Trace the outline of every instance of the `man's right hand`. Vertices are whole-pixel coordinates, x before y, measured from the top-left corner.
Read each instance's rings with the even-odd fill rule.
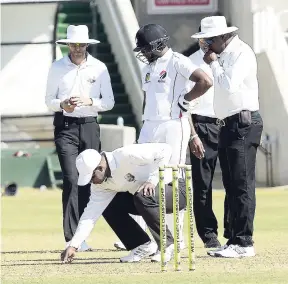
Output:
[[[72,113],[74,110],[76,106],[77,105],[73,105],[71,104],[69,99],[67,99],[65,100],[60,103],[60,107],[66,111],[68,113]]]
[[[72,247],[69,246],[68,248],[61,253],[61,259],[62,263],[71,263],[73,260],[75,256],[76,252],[76,248]]]
[[[200,159],[204,158],[204,156],[205,150],[203,145],[202,142],[199,137],[195,137],[191,142],[190,140],[189,146],[191,151],[196,157]]]

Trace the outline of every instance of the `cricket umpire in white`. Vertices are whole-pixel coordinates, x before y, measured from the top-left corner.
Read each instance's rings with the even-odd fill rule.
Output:
[[[169,36],[166,30],[162,26],[155,24],[148,24],[141,27],[136,34],[136,47],[134,50],[138,59],[147,64],[142,71],[142,88],[144,92],[143,115],[143,125],[139,136],[138,143],[164,142],[170,145],[172,149],[171,164],[185,164],[186,158],[186,153],[190,136],[190,125],[188,120],[189,112],[196,103],[196,99],[204,94],[212,85],[212,80],[208,75],[195,65],[186,57],[179,53],[173,51],[168,45]],[[183,232],[183,228],[184,212],[180,212],[180,229],[181,247],[184,247]],[[172,214],[166,219],[171,232],[173,227],[173,217]],[[191,80],[195,83],[192,89],[190,84]]]
[[[197,231],[204,244],[205,248],[215,248],[222,247],[218,239],[218,224],[217,219],[213,211],[212,192],[212,183],[218,155],[218,139],[220,127],[217,123],[213,105],[214,99],[214,85],[205,94],[199,98],[199,103],[193,108],[191,116],[192,120],[191,131],[191,138],[189,143],[191,164],[193,169],[192,173],[193,189],[193,197],[195,220]],[[208,46],[203,39],[198,40],[199,50],[189,56],[190,60],[212,78],[213,76],[211,69],[208,64],[205,63],[203,59],[204,54],[208,51]]]
[[[68,45],[69,50],[69,54],[61,59],[53,63],[50,69],[47,82],[46,103],[49,109],[55,112],[54,123],[55,128],[54,132],[54,136],[56,148],[63,175],[63,190],[62,197],[64,238],[68,246],[76,230],[80,218],[89,200],[90,192],[90,185],[83,186],[78,190],[77,179],[78,175],[75,163],[77,157],[79,153],[88,148],[100,150],[100,130],[97,120],[98,112],[107,111],[113,108],[114,104],[114,99],[109,74],[106,65],[92,56],[87,51],[88,44],[96,44],[100,42],[89,38],[87,26],[83,25],[76,26],[70,25],[67,29],[67,38],[59,40],[56,43]],[[88,250],[87,244],[83,243],[80,250]]]
[[[81,218],[76,232],[69,246],[61,255],[62,261],[67,262],[71,262],[76,252],[80,245],[90,234],[97,220],[102,215],[121,241],[130,252],[127,256],[120,258],[120,262],[138,262],[147,257],[155,253],[160,245],[160,227],[159,194],[158,186],[159,176],[159,167],[169,163],[172,153],[172,149],[167,143],[145,143],[143,144],[133,144],[117,149],[112,152],[104,152],[100,154],[95,150],[89,149],[82,152],[76,159],[76,165],[79,172],[78,185],[84,185],[91,182],[91,193],[90,200]],[[166,213],[172,213],[173,209],[172,203],[172,187],[170,184],[172,180],[172,175],[166,172],[165,180],[166,188]],[[132,218],[130,214],[142,216],[147,224],[156,242],[152,242],[147,234],[136,221]],[[169,229],[167,229],[166,262],[172,259],[174,249],[173,238]],[[182,209],[186,206],[186,198],[185,181],[179,178],[179,208]],[[151,257],[151,262],[159,262],[160,258],[157,254]]]
[[[235,34],[237,27],[227,27],[226,18],[221,16],[215,16],[201,19],[201,31],[191,37],[203,39],[209,48],[202,59],[210,66],[213,74],[215,91],[214,98],[214,111],[221,127],[219,138],[219,157],[229,211],[229,225],[231,234],[230,238],[225,246],[208,254],[213,256],[233,258],[254,256],[255,252],[253,244],[253,227],[255,212],[255,168],[257,147],[259,146],[263,127],[262,119],[258,111],[259,107],[256,57],[252,49]]]

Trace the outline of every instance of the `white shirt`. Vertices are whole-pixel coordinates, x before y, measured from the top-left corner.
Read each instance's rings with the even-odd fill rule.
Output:
[[[245,110],[255,111],[259,110],[258,90],[257,69],[257,64],[256,57],[250,46],[240,40],[238,36],[235,36],[225,49],[220,55],[219,59],[210,64],[213,73],[214,81],[214,88],[215,92],[214,99],[214,109],[216,116],[220,119],[222,119],[240,112],[240,111]]]
[[[208,117],[215,118],[214,105],[214,83],[213,85],[205,94],[198,98],[198,103],[193,109],[190,113]],[[194,53],[189,57],[193,64],[194,64],[200,68],[213,80],[213,76],[212,71],[208,64],[205,63],[203,59],[204,55],[204,52],[200,49]],[[192,82],[191,82],[192,88],[195,84],[196,83]]]
[[[162,143],[148,143],[144,144],[135,144],[120,148],[112,152],[105,152],[111,172],[111,177],[101,184],[99,185],[91,184],[91,193],[89,202],[82,215],[75,233],[71,241],[70,246],[78,248],[83,241],[89,236],[96,222],[117,193],[118,192],[124,192],[128,191],[132,194],[134,194],[144,182],[150,182],[156,185],[158,184],[159,176],[158,177],[159,166],[168,164],[172,154],[172,149],[168,144]],[[166,184],[172,181],[172,174],[166,171],[165,180]]]
[[[60,107],[60,102],[73,96],[83,96],[92,98],[93,102],[93,106],[86,106],[76,107],[72,113],[67,113],[64,109],[62,113],[66,116],[78,117],[97,116],[99,111],[107,111],[113,108],[114,104],[114,99],[110,77],[106,65],[97,59],[88,54],[86,62],[85,62],[78,66],[71,62],[71,61],[68,55],[59,60],[54,62],[53,63],[49,71],[45,101],[49,109],[55,112],[62,111]]]
[[[170,48],[165,54],[154,62],[144,67],[142,71],[142,88],[146,93],[146,101],[143,120],[151,120],[155,121],[164,120],[176,119],[182,116],[188,116],[188,112],[182,113],[181,109],[178,106],[179,97],[183,96],[191,90],[190,80],[189,79],[191,75],[198,67],[194,65],[188,57],[173,51]]]

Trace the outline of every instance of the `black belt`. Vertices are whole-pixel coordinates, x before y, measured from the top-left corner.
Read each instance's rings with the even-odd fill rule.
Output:
[[[217,119],[217,122],[216,123],[222,127],[223,126],[227,125],[236,121],[237,122],[239,122],[240,118],[240,115],[243,111],[240,112],[230,116],[223,119]],[[252,119],[254,116],[258,114],[258,111],[248,111],[248,112],[252,113],[251,114]],[[247,110],[243,110],[245,111],[247,112]]]
[[[193,123],[199,122],[197,123],[207,123],[216,124],[217,120],[216,118],[206,117],[208,116],[203,116],[195,114],[192,114],[192,117]]]
[[[64,122],[70,124],[74,124],[72,123],[79,124],[83,124],[88,123],[97,122],[97,117],[72,117],[64,116]]]
[[[239,120],[239,116],[242,111],[240,112],[235,114],[231,116],[225,118],[224,121],[228,123],[231,121]],[[251,117],[257,113],[259,112],[257,111],[250,111],[251,115]]]
[[[64,116],[62,112],[56,112],[54,116],[54,119],[53,123],[55,127],[61,127],[65,126],[66,127],[70,125],[71,124],[79,124],[77,125],[83,124],[96,122],[97,124],[97,117],[91,117],[93,116],[85,117],[72,117]]]

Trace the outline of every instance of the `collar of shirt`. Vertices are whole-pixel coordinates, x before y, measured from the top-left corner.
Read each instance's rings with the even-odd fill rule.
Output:
[[[158,58],[158,60],[156,61],[162,62],[163,60],[163,62],[170,58],[173,54],[173,52],[171,48],[170,47],[167,51],[162,57]]]
[[[195,52],[199,52],[202,57],[203,58],[205,54],[203,50],[202,50],[200,47],[198,51]]]
[[[85,62],[82,63],[81,66],[89,66],[94,65],[93,57],[88,53],[87,52],[87,56]],[[66,64],[69,65],[77,66],[70,60],[70,59],[69,55],[66,55],[64,59]]]
[[[240,43],[241,42],[238,36],[239,35],[236,35],[227,46],[220,55],[220,57],[226,54],[236,50]]]
[[[109,167],[111,172],[111,176],[113,177],[113,171],[115,171],[117,167],[115,159],[112,153],[113,152],[104,152],[106,156],[106,158],[108,162]]]

